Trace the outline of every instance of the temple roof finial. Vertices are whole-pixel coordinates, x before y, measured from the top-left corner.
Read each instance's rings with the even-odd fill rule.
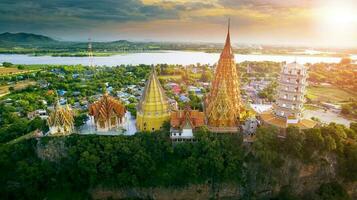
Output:
[[[224,57],[233,58],[233,53],[231,48],[230,35],[230,18],[228,18],[228,26],[227,35],[225,43],[223,50],[221,54],[221,57]]]
[[[226,44],[224,45],[229,45],[230,47],[230,18],[228,18],[228,27],[227,31]]]

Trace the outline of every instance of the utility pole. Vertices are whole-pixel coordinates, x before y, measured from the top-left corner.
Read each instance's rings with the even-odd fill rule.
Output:
[[[93,60],[93,51],[91,39],[90,37],[88,40],[88,55],[89,63],[89,67],[94,67]]]

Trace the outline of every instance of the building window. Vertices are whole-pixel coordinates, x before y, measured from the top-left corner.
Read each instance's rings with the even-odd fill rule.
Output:
[[[99,123],[100,128],[105,128],[105,121],[104,120],[100,120]]]
[[[116,125],[116,117],[112,117],[111,120],[111,125],[114,126]]]

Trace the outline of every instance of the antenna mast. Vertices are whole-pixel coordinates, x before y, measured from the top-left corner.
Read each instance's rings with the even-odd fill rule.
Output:
[[[88,55],[89,63],[89,67],[93,67],[94,66],[93,61],[93,51],[91,39],[90,37],[88,40]]]

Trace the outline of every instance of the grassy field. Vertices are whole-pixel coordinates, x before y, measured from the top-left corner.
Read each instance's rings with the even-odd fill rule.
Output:
[[[349,101],[354,98],[357,99],[357,93],[348,92],[344,90],[334,87],[326,87],[316,86],[312,86],[307,88],[307,97],[314,101],[321,101],[325,102],[329,101],[332,102],[337,103],[345,101]]]
[[[314,105],[306,104],[304,105],[304,109],[309,110],[319,110],[320,108]]]
[[[34,72],[34,70],[21,70],[15,67],[11,67],[7,68],[3,67],[0,67],[0,77],[3,76],[14,75],[19,74],[23,74],[27,73]]]
[[[157,77],[160,79],[165,80],[178,80],[182,79],[181,75],[161,75]]]
[[[25,88],[30,85],[35,85],[36,83],[35,81],[31,81],[28,80],[24,81],[20,81],[13,85],[0,86],[0,97],[1,97],[9,93],[9,89],[10,87],[14,87],[15,90],[20,90]]]
[[[178,80],[182,79],[182,76],[180,75],[160,75],[159,78],[163,80]],[[201,73],[190,73],[190,78],[199,79],[201,77]]]

